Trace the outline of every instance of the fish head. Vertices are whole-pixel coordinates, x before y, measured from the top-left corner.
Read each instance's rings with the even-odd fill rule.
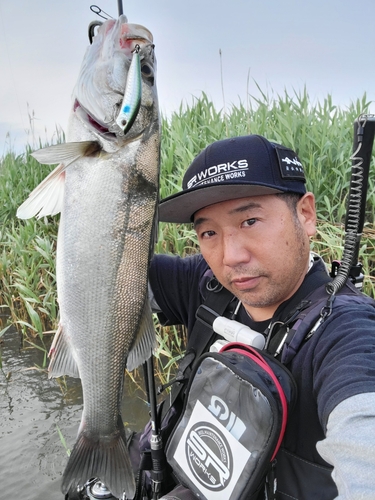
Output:
[[[153,36],[149,30],[141,25],[128,23],[126,17],[122,15],[116,20],[110,19],[102,24],[85,54],[78,79],[73,92],[73,113],[75,120],[79,120],[93,134],[97,137],[104,146],[109,143],[116,143],[118,146],[141,135],[150,123],[157,121],[159,116],[156,83],[156,60],[154,52]],[[123,101],[125,89],[134,50],[139,52],[142,85],[140,107],[136,118],[132,126],[125,136],[123,131],[116,122]]]

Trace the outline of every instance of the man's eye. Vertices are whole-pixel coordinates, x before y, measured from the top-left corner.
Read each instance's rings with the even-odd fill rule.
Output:
[[[216,234],[215,231],[211,230],[207,230],[209,231],[205,231],[200,234],[200,237],[203,238],[209,238],[215,235]]]
[[[242,225],[242,226],[246,227],[254,225],[256,223],[256,219],[254,218],[250,219],[248,219],[243,222]]]

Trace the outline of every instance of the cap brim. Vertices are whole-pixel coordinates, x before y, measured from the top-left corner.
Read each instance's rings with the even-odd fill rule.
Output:
[[[184,191],[170,196],[161,201],[159,205],[159,221],[163,222],[186,223],[192,222],[192,216],[199,210],[205,207],[224,201],[246,197],[280,193],[285,191],[261,185],[237,184],[229,183],[231,184],[223,184],[200,187],[194,190]]]

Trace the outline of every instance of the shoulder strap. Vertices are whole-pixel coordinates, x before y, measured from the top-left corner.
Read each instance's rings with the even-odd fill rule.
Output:
[[[191,372],[195,362],[208,347],[212,342],[216,334],[211,327],[197,319],[189,336],[185,354],[179,364],[179,368],[173,381],[162,388],[173,384],[170,401],[170,405],[174,404],[176,400],[185,387],[185,383]],[[198,309],[196,315],[196,317],[201,306],[205,306],[214,310],[217,314],[222,315],[229,308],[234,310],[237,303],[233,294],[225,288],[212,276],[206,284],[206,289],[207,293],[204,301]]]
[[[332,280],[327,273],[323,264],[317,262],[318,269],[316,269],[312,272],[308,273],[300,287],[290,300],[280,306],[276,311],[268,329],[268,337],[265,350],[276,357],[280,355],[281,349],[289,336],[288,333],[290,326],[296,324],[299,318],[306,315],[311,308],[316,296],[327,301],[328,295],[325,289],[325,285]],[[316,318],[318,318],[321,307],[321,304]]]
[[[219,315],[222,316],[232,303],[233,312],[234,311],[237,301],[232,293],[218,283],[215,277],[212,277],[210,281],[208,281],[206,286],[207,292],[206,298],[197,311],[196,316],[197,317],[202,306],[212,309]],[[213,331],[212,327],[211,327],[197,319],[189,336],[187,346],[187,351],[194,350],[197,358],[208,348],[208,347],[216,334]]]
[[[344,287],[334,296],[328,294],[324,285],[322,285],[315,290],[307,297],[308,301],[308,306],[300,311],[295,319],[293,324],[287,334],[283,348],[281,358],[281,362],[285,364],[290,363],[304,342],[313,336],[324,321],[331,313],[334,307],[356,303],[368,303],[375,307],[373,299],[364,295],[359,291],[348,281]]]
[[[280,321],[288,321],[289,317],[293,315],[295,310],[300,309],[301,301],[308,300],[312,293],[319,288],[322,287],[320,294],[325,293],[325,297],[328,298],[328,294],[325,290],[325,285],[332,280],[325,269],[324,264],[323,265],[319,262],[314,265],[320,266],[315,270],[307,274],[300,287],[290,300],[285,303],[281,304],[275,313],[274,318]]]

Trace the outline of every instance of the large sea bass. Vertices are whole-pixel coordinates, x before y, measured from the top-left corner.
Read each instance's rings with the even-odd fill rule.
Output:
[[[81,378],[84,402],[83,415],[76,442],[63,475],[62,490],[65,494],[93,477],[100,478],[116,497],[122,497],[124,490],[129,499],[135,495],[135,486],[125,441],[124,428],[120,410],[125,366],[132,369],[149,357],[155,341],[153,323],[147,296],[148,268],[154,241],[155,215],[158,195],[160,139],[153,38],[150,32],[140,25],[128,24],[125,15],[116,20],[108,20],[102,25],[85,55],[74,92],[66,143],[38,151],[33,155],[43,164],[61,163],[30,195],[18,211],[19,218],[61,213],[57,250],[57,285],[60,310],[60,324],[51,351],[50,376],[55,377],[64,374]]]

